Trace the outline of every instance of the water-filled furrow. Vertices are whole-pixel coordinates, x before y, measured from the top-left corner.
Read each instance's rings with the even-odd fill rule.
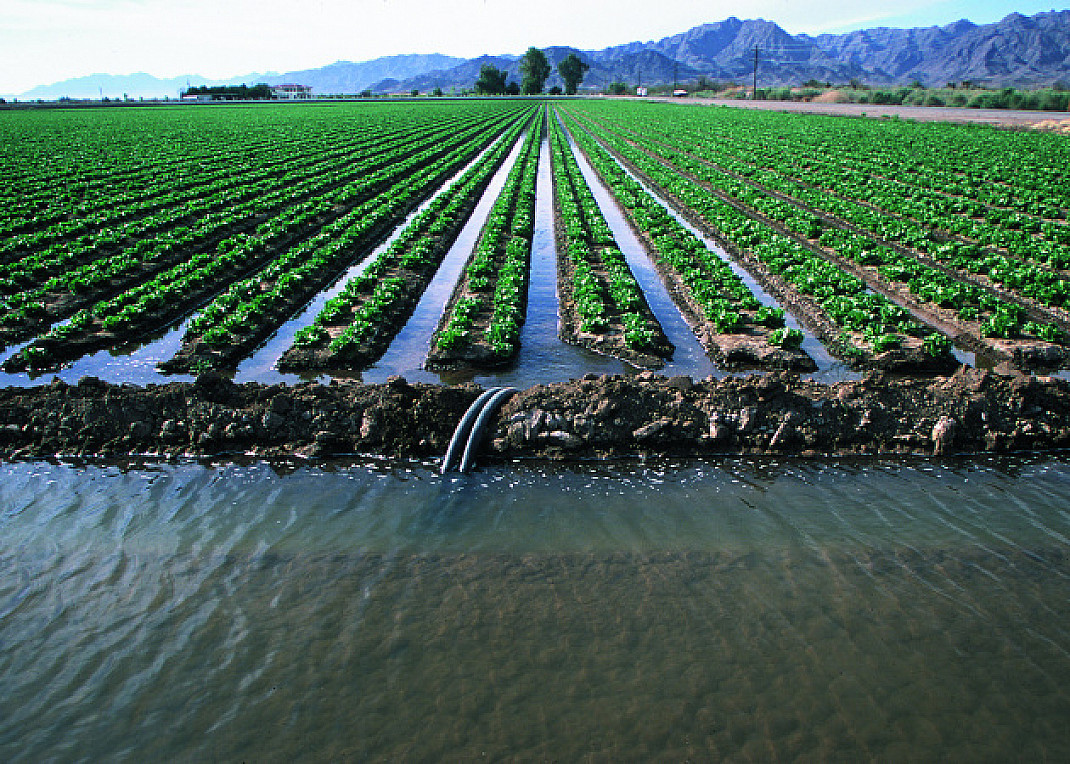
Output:
[[[423,363],[429,350],[431,338],[448,301],[491,210],[523,148],[526,133],[518,138],[510,153],[491,180],[469,218],[441,263],[404,328],[399,332],[382,358],[359,375],[365,383],[384,382],[390,375],[401,375],[411,381],[416,380],[440,382],[440,375],[423,370]]]
[[[700,240],[708,250],[718,255],[744,283],[762,305],[770,307],[782,307],[779,302],[762,287],[754,277],[727,254],[723,248],[685,218],[667,201],[628,168],[611,156],[614,161],[679,223]],[[785,315],[786,326],[802,332],[804,337],[801,347],[818,364],[818,372],[804,376],[824,382],[833,382],[860,378],[860,374],[849,369],[839,360],[830,355],[824,345],[807,328],[800,324],[791,312],[786,310]]]
[[[691,328],[673,301],[655,268],[645,247],[639,240],[610,193],[598,177],[583,154],[569,135],[568,141],[584,179],[591,190],[612,233],[641,289],[648,304],[669,340],[675,347],[673,358],[660,372],[665,374],[686,375],[701,379],[714,373],[715,367],[706,354]]]
[[[156,365],[172,358],[180,348],[188,323],[198,311],[194,311],[157,337],[133,342],[127,345],[104,349],[78,359],[58,371],[42,375],[0,373],[0,385],[28,386],[40,383],[42,379],[56,376],[73,385],[84,376],[94,376],[114,383],[155,384],[191,380],[192,376],[181,374],[161,374]],[[456,172],[408,216],[402,224],[394,228],[387,240],[376,247],[371,254],[352,266],[348,271],[315,297],[308,307],[285,323],[251,356],[243,360],[234,376],[237,382],[253,381],[265,383],[289,382],[294,383],[301,381],[301,376],[294,374],[282,374],[275,369],[275,362],[292,343],[295,332],[310,324],[327,300],[336,295],[350,278],[358,276],[399,235],[406,225],[492,147],[488,147]],[[33,343],[32,339],[5,350],[0,360],[5,360]],[[69,318],[56,324],[69,323]]]
[[[536,185],[536,206],[532,244],[528,301],[525,323],[521,329],[520,348],[515,364],[510,368],[488,372],[443,372],[442,380],[449,383],[472,380],[484,385],[509,385],[520,387],[579,378],[588,373],[601,374],[630,374],[631,367],[616,359],[596,354],[579,347],[561,342],[558,337],[558,305],[556,255],[553,212],[553,193],[548,139],[544,138],[540,147],[539,164]]]
[[[301,380],[301,375],[278,372],[276,366],[277,361],[293,343],[294,337],[298,331],[310,325],[323,308],[327,301],[338,295],[350,280],[359,276],[394,242],[411,222],[439,196],[447,191],[451,185],[493,148],[492,144],[452,175],[431,195],[407,216],[401,224],[394,228],[388,238],[373,249],[371,253],[353,265],[312,300],[302,311],[285,323],[264,343],[253,354],[242,361],[235,375],[235,381],[284,382],[294,383]],[[509,167],[516,157],[512,155],[508,161]]]

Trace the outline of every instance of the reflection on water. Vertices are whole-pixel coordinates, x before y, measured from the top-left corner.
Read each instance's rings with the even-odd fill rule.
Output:
[[[431,465],[290,466],[170,464],[130,468],[32,463],[0,466],[0,758],[12,762],[104,758],[212,760],[523,757],[564,759],[846,758],[1065,759],[1070,752],[1070,511],[1070,465],[1060,460],[817,464],[795,461],[514,467],[440,479]]]

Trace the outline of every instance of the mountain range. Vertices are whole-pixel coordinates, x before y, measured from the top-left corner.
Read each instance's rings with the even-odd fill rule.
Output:
[[[655,41],[630,43],[599,50],[552,47],[543,49],[554,70],[546,86],[562,85],[555,65],[573,52],[590,65],[580,89],[600,90],[616,79],[632,85],[695,81],[701,75],[720,81],[750,82],[757,49],[759,86],[785,86],[811,80],[846,83],[853,79],[880,86],[919,82],[930,87],[968,80],[990,86],[1036,86],[1070,82],[1070,9],[1027,16],[1015,13],[995,23],[980,25],[964,20],[940,27],[905,29],[879,27],[842,34],[792,35],[771,21],[730,18]],[[146,75],[92,75],[36,88],[21,95],[26,99],[119,97],[125,94],[135,98],[174,95],[185,85],[294,82],[311,86],[316,94],[358,93],[367,89],[377,93],[442,90],[459,92],[472,87],[484,63],[506,71],[510,80],[520,82],[520,56],[507,55],[464,59],[436,54],[389,56],[359,63],[341,61],[313,70],[249,75],[219,82],[192,75],[165,80]]]

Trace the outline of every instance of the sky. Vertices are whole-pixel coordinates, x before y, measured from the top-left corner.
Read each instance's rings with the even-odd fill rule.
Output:
[[[195,73],[210,78],[228,78],[258,72],[285,72],[322,66],[339,60],[364,61],[382,56],[409,53],[438,53],[466,57],[484,54],[521,53],[530,46],[568,45],[584,49],[597,49],[627,42],[654,40],[732,16],[773,20],[790,33],[839,33],[872,26],[908,27],[942,25],[964,18],[980,24],[994,22],[1015,11],[1028,15],[1060,7],[1052,1],[1012,0],[902,0],[892,3],[863,0],[751,0],[745,7],[732,0],[569,0],[108,0],[0,0],[0,95],[17,95],[35,86],[95,73],[124,74],[143,72],[166,78]]]

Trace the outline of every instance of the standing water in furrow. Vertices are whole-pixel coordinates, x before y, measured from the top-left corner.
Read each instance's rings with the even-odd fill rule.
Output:
[[[539,150],[535,207],[526,319],[521,329],[519,353],[514,364],[508,367],[492,370],[458,369],[441,371],[440,380],[448,385],[471,380],[484,386],[507,385],[522,387],[576,379],[586,374],[615,375],[636,373],[633,367],[616,358],[592,352],[582,347],[562,342],[559,337],[559,311],[552,172],[548,138],[544,135]]]
[[[708,251],[716,254],[743,283],[761,305],[769,309],[782,309],[779,302],[747,271],[732,259],[719,244],[683,216],[663,198],[612,156],[613,161],[631,178],[683,228],[703,244]],[[817,365],[817,371],[803,377],[829,383],[862,378],[861,374],[851,369],[830,354],[824,344],[789,311],[784,310],[785,327],[801,334],[803,338],[799,350],[812,358]]]
[[[786,327],[785,311],[778,307],[763,306],[756,296],[725,262],[720,253],[712,251],[685,228],[629,174],[614,159],[583,127],[570,117],[569,121],[576,142],[586,155],[592,170],[611,190],[615,207],[631,225],[653,261],[650,278],[663,294],[668,288],[673,296],[663,295],[669,311],[676,307],[685,315],[709,355],[723,369],[789,369],[799,371],[814,371],[817,365],[800,347],[803,337],[799,331]]]
[[[652,188],[620,163],[618,159],[610,155],[613,162],[686,231],[696,238],[710,252],[716,254],[754,296],[760,305],[772,310],[779,309],[783,310],[784,326],[801,334],[803,338],[799,350],[812,358],[817,365],[817,371],[802,377],[829,383],[860,379],[861,375],[830,354],[824,344],[789,311],[783,309],[778,301],[754,277],[731,258],[718,243],[684,217]]]
[[[651,182],[670,192],[674,204],[680,204],[682,213],[697,215],[696,224],[705,225],[746,267],[762,275],[782,300],[792,302],[799,314],[833,351],[858,368],[873,367],[903,371],[951,371],[959,362],[950,354],[951,340],[915,319],[909,312],[870,291],[863,280],[847,273],[825,257],[820,246],[808,237],[822,227],[819,220],[804,215],[796,219],[777,202],[767,203],[761,193],[697,161],[690,161],[679,152],[634,131],[609,131],[599,124],[594,127],[599,139],[627,157]]]
[[[126,344],[181,319],[219,291],[219,287],[259,269],[304,238],[335,229],[348,217],[367,218],[359,206],[400,178],[446,154],[449,147],[440,140],[401,163],[391,161],[390,153],[406,156],[405,143],[396,143],[376,157],[356,157],[348,166],[307,177],[303,183],[294,178],[271,195],[248,188],[243,193],[253,207],[232,204],[226,213],[204,215],[203,223],[210,228],[176,228],[174,233],[140,239],[135,246],[137,253],[114,260],[107,257],[53,280],[42,290],[58,290],[54,318],[71,315],[69,322],[55,326],[19,355],[6,361],[9,372],[25,368],[50,369],[100,348]],[[491,123],[446,139],[467,152],[465,137],[481,132],[487,141],[495,126]],[[235,311],[229,317],[242,320],[233,327],[245,336],[252,325]],[[271,295],[273,308],[284,295]],[[236,340],[228,333],[228,344]]]
[[[555,192],[558,257],[560,336],[566,342],[583,346],[600,353],[617,357],[639,367],[661,368],[673,353],[673,347],[648,305],[575,161],[558,120],[550,119],[551,153]]]
[[[536,127],[528,134],[520,154],[495,200],[477,241],[466,262],[430,342],[427,360],[427,368],[499,367],[507,364],[516,357],[526,308],[534,214],[538,157],[544,116],[541,112]]]
[[[435,332],[466,263],[487,223],[497,199],[517,168],[523,163],[529,143],[525,140],[517,143],[509,157],[498,170],[443,260],[408,321],[394,339],[382,357],[360,375],[365,382],[383,381],[391,375],[402,375],[409,379],[419,379],[425,375],[438,382],[437,374],[422,369]],[[529,133],[529,139],[535,130],[534,126]]]
[[[387,251],[410,225],[475,164],[494,148],[489,147],[445,181],[433,194],[408,215],[383,242],[336,280],[330,287],[316,296],[300,314],[286,323],[252,355],[239,365],[235,378],[236,382],[253,381],[269,383],[278,382],[294,382],[302,378],[293,373],[285,373],[278,370],[278,362],[287,349],[291,347],[298,332],[312,325],[315,319],[323,310],[328,302],[339,295],[350,281],[357,278],[374,262]]]
[[[714,367],[699,341],[668,293],[651,261],[645,248],[628,223],[610,192],[602,182],[570,135],[569,144],[574,152],[577,164],[632,272],[640,286],[650,308],[675,349],[672,359],[664,366],[663,373],[704,378],[714,372]]]
[[[487,145],[501,141],[502,125],[491,125],[453,142],[457,146],[452,152],[352,211],[320,232],[316,237],[288,250],[258,274],[234,285],[200,314],[191,324],[180,353],[167,364],[169,370],[232,368],[276,329],[350,265],[357,255],[380,241],[414,208],[459,167],[469,162]],[[509,135],[515,134],[528,119],[527,112],[515,115],[507,122]]]
[[[328,303],[312,325],[295,336],[294,345],[281,357],[279,365],[281,370],[320,369],[363,369],[380,358],[411,316],[421,297],[494,174],[509,155],[515,142],[531,118],[514,125],[490,153],[472,167],[407,228],[394,244],[358,278],[349,282],[339,295]]]

